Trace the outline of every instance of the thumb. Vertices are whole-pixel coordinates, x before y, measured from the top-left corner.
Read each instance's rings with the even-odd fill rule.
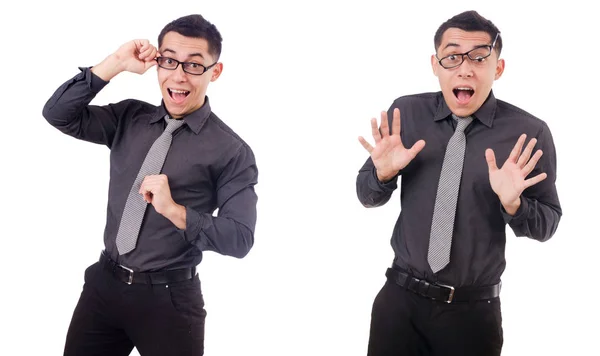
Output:
[[[492,172],[498,170],[498,168],[496,162],[495,155],[493,150],[488,148],[485,152],[485,156],[488,166],[489,171]]]
[[[144,64],[144,72],[146,71],[157,64],[157,61],[155,60],[151,60],[149,61],[145,61]]]
[[[426,143],[425,142],[424,140],[418,140],[409,150],[410,154],[413,158],[424,148]]]

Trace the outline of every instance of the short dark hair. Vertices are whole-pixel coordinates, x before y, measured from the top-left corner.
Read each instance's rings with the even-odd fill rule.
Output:
[[[440,26],[436,32],[434,38],[434,44],[436,53],[441,43],[444,32],[450,28],[457,28],[461,30],[470,32],[481,31],[488,33],[492,41],[500,31],[493,23],[480,15],[476,11],[472,10],[470,11],[466,11],[455,16],[449,19]],[[502,37],[498,36],[495,46],[498,55],[499,57],[502,49]]]
[[[209,48],[209,52],[217,62],[221,54],[222,44],[222,37],[216,26],[209,22],[202,16],[198,14],[192,14],[176,19],[165,26],[160,33],[158,37],[158,46],[161,47],[164,36],[169,32],[173,31],[183,36],[204,39],[208,42]]]

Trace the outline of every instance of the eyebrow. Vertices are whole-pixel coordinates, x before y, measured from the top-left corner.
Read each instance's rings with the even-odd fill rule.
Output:
[[[188,58],[192,57],[196,57],[198,56],[204,59],[204,57],[201,53],[197,52],[196,53],[192,53],[188,55]],[[166,48],[159,52],[163,53],[166,52],[170,52],[174,54],[176,54],[176,51],[173,50],[168,48]]]
[[[447,44],[443,49],[447,49],[449,47],[460,47],[460,45],[456,43],[451,43],[451,42]]]
[[[460,47],[460,45],[455,43],[449,43],[440,51],[443,51],[450,47]],[[471,49],[468,51],[474,50],[478,48],[488,47],[492,45],[484,44],[486,45],[479,45],[475,46]]]

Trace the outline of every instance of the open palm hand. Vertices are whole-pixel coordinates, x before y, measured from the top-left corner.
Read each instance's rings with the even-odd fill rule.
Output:
[[[425,146],[425,141],[421,140],[417,141],[409,150],[403,145],[400,134],[401,130],[400,112],[397,108],[393,110],[392,131],[391,136],[389,127],[387,114],[384,110],[381,114],[380,128],[377,127],[377,121],[374,117],[371,121],[372,133],[375,143],[375,148],[370,144],[361,136],[359,140],[362,145],[370,154],[374,165],[377,171],[377,175],[380,181],[386,181],[392,179],[398,172],[409,164],[414,158]]]
[[[488,162],[490,184],[493,190],[498,196],[502,204],[505,208],[513,206],[518,206],[520,197],[523,191],[529,187],[539,183],[547,177],[547,173],[541,173],[533,177],[526,179],[528,175],[532,172],[543,153],[540,149],[532,156],[530,156],[537,141],[534,137],[521,153],[526,137],[524,133],[518,140],[506,161],[504,163],[501,168],[497,167],[493,149],[487,149],[485,153],[487,164]],[[510,213],[509,209],[506,210]]]

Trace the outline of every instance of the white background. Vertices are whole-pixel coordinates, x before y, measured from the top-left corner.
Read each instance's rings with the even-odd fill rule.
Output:
[[[597,14],[580,0],[554,5],[530,5],[526,2],[436,1],[345,2],[319,1],[274,2],[178,1],[146,2],[129,1],[50,1],[42,3],[17,2],[2,10],[1,101],[3,123],[1,144],[2,172],[0,287],[0,355],[61,355],[70,318],[81,291],[84,269],[98,259],[102,244],[108,181],[108,148],[66,137],[50,126],[41,115],[43,105],[57,87],[78,72],[77,66],[94,66],[123,43],[134,38],[149,38],[154,44],[163,25],[180,16],[198,12],[217,25],[223,36],[223,76],[208,88],[213,110],[253,147],[259,167],[259,213],[253,250],[243,260],[207,253],[199,268],[207,308],[206,355],[366,355],[372,301],[384,282],[384,273],[393,258],[389,240],[400,207],[398,190],[386,206],[368,211],[359,204],[355,192],[356,173],[368,155],[356,140],[358,135],[369,135],[369,121],[400,95],[439,90],[430,66],[434,33],[440,24],[460,11],[476,9],[501,29],[507,70],[493,88],[497,97],[518,106],[546,121],[554,136],[558,159],[558,189],[564,215],[555,237],[545,244],[508,234],[502,295],[505,343],[503,355],[597,355],[599,289],[594,255],[599,248],[597,178],[598,107],[598,47]],[[142,76],[127,73],[116,77],[92,102],[99,105],[134,97],[158,104],[161,99],[154,68]]]

